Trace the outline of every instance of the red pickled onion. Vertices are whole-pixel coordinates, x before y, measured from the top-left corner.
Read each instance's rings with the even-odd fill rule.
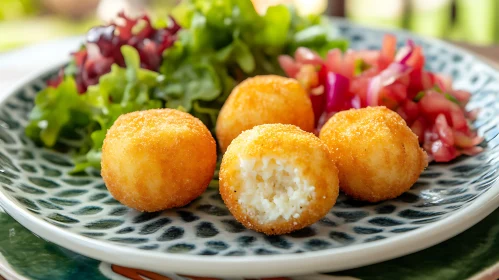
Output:
[[[407,41],[407,45],[411,47],[411,48],[415,48],[416,46],[415,42],[411,39],[408,39]]]
[[[349,109],[345,105],[350,83],[349,79],[342,75],[331,72],[330,71],[327,75],[325,92],[326,94],[326,113],[336,112],[345,109]]]
[[[402,48],[401,48],[399,52],[397,53],[395,61],[399,62],[400,63],[405,64],[412,54],[413,50],[407,46],[406,46]]]
[[[357,95],[355,95],[351,100],[351,107],[357,109],[361,108],[361,100],[359,96]]]
[[[355,51],[351,50],[343,54],[337,49],[330,50],[322,62],[314,52],[301,49],[297,54],[294,61],[288,58],[280,60],[281,65],[289,65],[282,68],[287,72],[297,65],[299,69],[296,77],[307,89],[311,98],[316,120],[316,133],[338,111],[369,106],[376,106],[380,103],[397,112],[417,136],[420,144],[428,152],[428,161],[448,162],[460,155],[475,155],[484,149],[478,146],[483,140],[470,126],[478,114],[478,110],[467,111],[465,107],[471,96],[470,92],[452,89],[452,77],[424,70],[425,60],[422,47],[416,45],[409,39],[407,45],[396,53],[396,39],[392,36],[385,36],[382,49],[378,51],[367,50]],[[354,71],[360,58],[368,67],[359,73]]]
[[[325,111],[320,117],[318,120],[317,125],[317,129],[316,127],[317,132],[321,132],[320,131],[325,124],[336,112],[326,113]]]
[[[409,40],[408,43],[408,44],[400,49],[397,53],[396,56],[395,61],[400,62],[398,63],[406,64],[406,63],[413,53],[415,47],[414,44],[409,44]]]
[[[393,62],[384,70],[379,74],[371,79],[369,83],[367,94],[367,102],[368,106],[378,106],[379,96],[380,90],[384,87],[389,85],[402,76],[408,74],[412,68],[401,63]]]
[[[326,97],[325,90],[324,88],[321,94],[311,94],[309,95],[311,100],[315,121],[315,125],[318,126],[321,117],[326,108],[327,99]],[[326,83],[328,70],[327,70],[326,66],[322,66],[319,71],[318,74],[319,84],[325,87]]]

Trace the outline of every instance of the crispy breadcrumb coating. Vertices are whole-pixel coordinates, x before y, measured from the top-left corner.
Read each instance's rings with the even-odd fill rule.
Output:
[[[216,134],[222,153],[226,150],[231,141],[243,131],[251,128],[257,125],[273,123],[293,124],[308,132],[314,131],[314,115],[311,102],[307,93],[296,80],[284,77],[273,75],[265,75],[246,79],[233,89],[231,94],[223,106],[218,117],[216,127]]]
[[[223,158],[220,170],[220,193],[225,203],[234,217],[246,227],[269,235],[284,234],[303,228],[314,223],[326,215],[336,201],[339,192],[338,181],[338,171],[325,144],[313,134],[304,131],[293,125],[275,124],[266,124],[257,126],[240,134],[230,145]]]
[[[348,195],[360,200],[375,202],[394,198],[409,190],[419,177],[427,165],[427,155],[419,145],[417,137],[398,114],[385,107],[369,107],[361,109],[353,109],[337,113],[325,124],[320,133],[320,138],[329,148],[339,170],[340,188]]]
[[[130,113],[120,116],[108,131],[102,148],[102,176],[108,189],[115,198],[123,204],[140,211],[152,212],[186,205],[205,191],[213,176],[216,165],[216,144],[211,134],[201,121],[187,113],[171,109],[155,109]]]

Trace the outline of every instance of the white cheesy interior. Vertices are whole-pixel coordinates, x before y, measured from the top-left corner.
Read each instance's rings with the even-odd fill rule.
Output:
[[[267,157],[259,159],[240,159],[240,177],[242,184],[238,194],[239,196],[238,202],[247,213],[258,220],[261,223],[271,222],[277,220],[281,217],[286,220],[293,218],[299,218],[302,212],[315,197],[315,187],[303,178],[299,168],[289,163],[282,159],[274,157]]]

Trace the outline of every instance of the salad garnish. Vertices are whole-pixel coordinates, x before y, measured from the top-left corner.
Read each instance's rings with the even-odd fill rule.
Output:
[[[396,51],[396,38],[390,34],[384,37],[382,49],[378,51],[368,50],[357,51],[349,50],[343,54],[339,49],[333,49],[328,52],[324,59],[312,50],[301,48],[295,52],[294,57],[285,54],[279,58],[281,66],[288,76],[298,79],[309,91],[315,113],[317,130],[320,130],[327,120],[337,112],[354,108],[383,105],[400,114],[419,139],[421,145],[429,155],[430,160],[438,162],[448,162],[462,154],[475,155],[484,149],[478,145],[484,140],[472,128],[470,123],[476,118],[477,111],[467,111],[465,108],[471,96],[469,92],[452,88],[452,78],[428,71],[424,69],[425,59],[422,48],[409,39],[405,47]]]
[[[338,38],[338,32],[326,17],[316,15],[299,16],[293,8],[282,5],[270,7],[264,15],[257,14],[250,0],[223,0],[219,1],[187,0],[180,3],[174,10],[170,18],[154,21],[145,16],[135,19],[128,18],[122,13],[114,23],[93,28],[88,32],[84,45],[72,55],[70,63],[54,78],[47,82],[48,87],[38,93],[26,131],[26,135],[42,146],[71,151],[75,156],[75,173],[89,167],[100,168],[101,149],[106,132],[120,115],[133,111],[166,107],[186,111],[200,119],[213,131],[217,117],[221,107],[236,84],[248,77],[260,74],[283,74],[278,61],[278,55],[294,53],[301,46],[323,55],[333,48],[343,50],[347,48],[347,41]]]

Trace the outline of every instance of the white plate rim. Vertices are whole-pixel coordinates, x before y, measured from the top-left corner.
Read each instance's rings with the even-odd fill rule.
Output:
[[[359,267],[384,261],[402,256],[425,249],[448,239],[464,231],[477,223],[499,207],[499,179],[487,191],[465,207],[456,211],[451,215],[424,227],[387,239],[340,248],[335,248],[314,252],[307,252],[299,254],[259,256],[210,256],[182,255],[164,252],[153,252],[124,246],[90,238],[63,229],[44,221],[22,207],[20,203],[8,198],[4,192],[0,189],[0,206],[19,223],[37,235],[51,242],[80,254],[99,260],[123,266],[138,268],[163,273],[173,273],[203,276],[226,277],[265,277],[301,275],[319,272],[331,272]],[[43,69],[35,72],[22,79],[0,96],[0,106],[9,97],[37,78],[66,64],[68,59],[54,61]],[[368,28],[349,23],[350,26],[369,31],[375,30],[421,38],[431,44],[439,44],[460,53],[477,57],[471,52],[437,39],[422,37],[405,31]],[[497,71],[497,69],[484,59],[480,58],[480,62]]]

